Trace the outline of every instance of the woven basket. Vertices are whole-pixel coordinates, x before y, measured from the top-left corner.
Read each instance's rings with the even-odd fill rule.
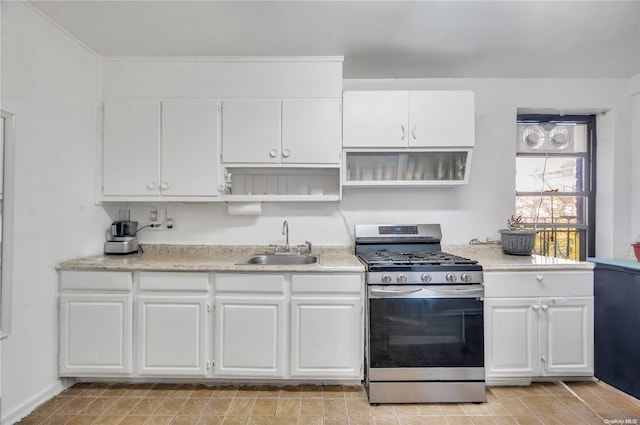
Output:
[[[536,230],[515,230],[501,229],[500,231],[503,248],[505,253],[515,255],[530,255],[534,249],[535,243],[535,239],[537,232]]]

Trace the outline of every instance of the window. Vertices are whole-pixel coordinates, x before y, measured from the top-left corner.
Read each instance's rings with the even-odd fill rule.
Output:
[[[518,123],[516,169],[516,215],[522,216],[526,228],[534,228],[538,231],[536,239],[535,252],[542,255],[577,260],[583,260],[595,254],[594,226],[595,220],[595,116],[562,116],[518,115]]]

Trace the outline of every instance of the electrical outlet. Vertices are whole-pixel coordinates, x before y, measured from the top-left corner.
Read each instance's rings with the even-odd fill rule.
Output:
[[[153,207],[150,211],[149,216],[149,226],[153,229],[158,230],[162,230],[163,226],[163,222],[160,218],[158,213],[158,209],[157,207]]]

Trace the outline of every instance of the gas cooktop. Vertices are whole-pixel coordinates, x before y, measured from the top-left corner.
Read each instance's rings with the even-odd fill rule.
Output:
[[[464,265],[473,265],[478,263],[477,261],[440,251],[433,251],[411,252],[406,253],[400,252],[377,251],[373,252],[363,253],[359,254],[360,258],[368,265],[387,265],[391,264],[398,265]]]

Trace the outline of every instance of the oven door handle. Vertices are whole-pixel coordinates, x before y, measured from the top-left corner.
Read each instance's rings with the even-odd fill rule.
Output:
[[[429,288],[424,290],[435,295],[450,295],[467,297],[471,298],[472,297],[480,297],[484,296],[484,288],[464,289],[450,289],[446,290]]]
[[[480,285],[473,285],[473,288],[456,289],[428,286],[415,287],[398,289],[383,289],[379,287],[373,288],[370,289],[370,297],[377,298],[393,297],[422,298],[480,298],[484,296],[484,287]]]
[[[406,295],[415,293],[419,292],[423,290],[422,288],[416,288],[418,289],[404,290],[394,290],[372,289],[371,291],[371,295],[374,296],[397,295]]]

